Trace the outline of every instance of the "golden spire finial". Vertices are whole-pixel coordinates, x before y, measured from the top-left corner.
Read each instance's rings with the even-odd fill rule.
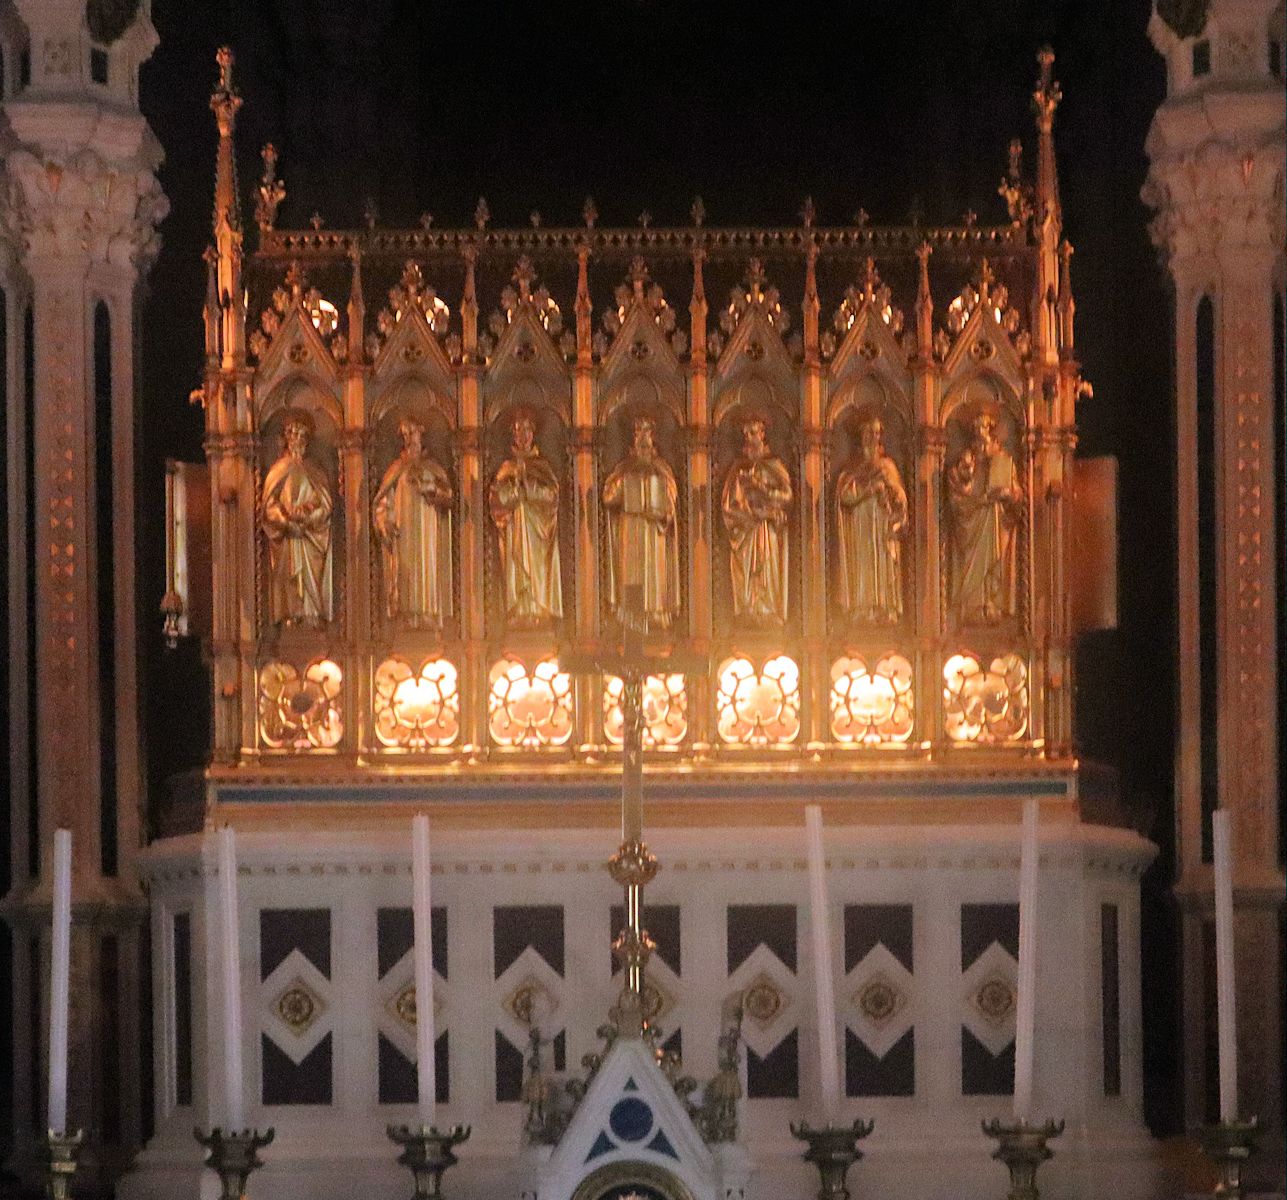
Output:
[[[640,255],[634,255],[631,261],[627,276],[631,284],[636,297],[642,297],[645,286],[649,278],[649,270],[645,259]]]
[[[699,228],[703,225],[706,215],[706,210],[702,198],[699,194],[694,199],[690,208],[690,218],[695,227]]]
[[[491,216],[490,210],[484,197],[480,196],[475,209],[474,215],[474,219],[476,227],[479,231],[485,230]]]
[[[873,257],[869,256],[865,259],[863,281],[863,297],[870,301],[875,300],[875,293],[880,281]]]
[[[1053,79],[1054,50],[1048,45],[1044,45],[1038,52],[1037,59],[1040,69],[1039,79],[1033,94],[1034,109],[1038,117],[1039,128],[1048,132],[1052,124],[1055,111],[1062,98],[1062,93],[1059,83]]]
[[[598,210],[592,197],[587,195],[582,210],[582,218],[587,229],[593,229],[598,219]]]
[[[812,196],[808,195],[804,200],[799,214],[803,224],[806,229],[810,229],[814,225],[816,217],[816,210]]]

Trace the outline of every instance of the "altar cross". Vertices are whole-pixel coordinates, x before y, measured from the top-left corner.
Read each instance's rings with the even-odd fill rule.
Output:
[[[560,656],[560,667],[571,674],[590,675],[611,674],[620,678],[622,723],[621,845],[608,863],[613,879],[625,889],[626,924],[614,941],[614,950],[626,968],[626,984],[616,1016],[619,1026],[628,1022],[638,1034],[648,1027],[643,1007],[644,970],[654,945],[642,923],[642,889],[657,873],[659,863],[643,841],[643,739],[644,735],[643,690],[649,676],[676,673],[693,674],[708,667],[700,656],[674,652],[667,655],[650,655],[645,647],[648,625],[642,602],[642,589],[638,584],[626,586],[620,611],[622,635],[620,652],[599,653],[574,651]]]

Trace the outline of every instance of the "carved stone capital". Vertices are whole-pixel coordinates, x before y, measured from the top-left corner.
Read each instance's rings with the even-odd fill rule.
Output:
[[[69,155],[61,146],[46,152],[38,142],[21,146],[7,156],[7,187],[0,196],[0,222],[28,263],[54,258],[72,262],[102,263],[142,273],[150,267],[161,247],[157,227],[170,208],[152,169],[159,163],[159,149],[141,116],[103,118],[105,124],[119,126],[133,144],[121,155],[118,139],[94,134],[94,141],[105,143],[101,150],[87,144]],[[19,112],[13,121],[21,136],[24,124],[53,139],[47,113],[41,113],[42,121],[27,120],[34,105],[10,105]],[[70,106],[69,122],[89,119],[79,106]]]

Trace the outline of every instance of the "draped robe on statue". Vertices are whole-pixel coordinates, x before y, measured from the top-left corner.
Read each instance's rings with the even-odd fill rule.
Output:
[[[412,627],[439,627],[452,612],[452,551],[450,505],[454,493],[448,476],[436,462],[420,453],[404,452],[387,469],[374,500],[374,524],[383,548],[387,615]]]
[[[730,547],[730,573],[734,614],[761,623],[781,624],[786,621],[788,588],[788,536],[786,508],[793,498],[790,477],[781,461],[766,454],[760,457],[744,456],[735,463],[727,475],[722,494],[722,510]]]
[[[489,500],[492,519],[497,527],[507,619],[514,625],[532,625],[563,616],[558,536],[559,483],[552,468],[533,446],[525,450],[515,445],[513,456],[501,465],[490,487]]]
[[[270,466],[263,485],[261,521],[269,552],[269,613],[271,622],[287,624],[322,624],[332,619],[332,587],[331,522],[333,498],[323,469],[304,457],[305,435],[287,433],[288,450]]]
[[[851,620],[881,624],[896,623],[903,615],[902,581],[900,567],[900,539],[908,518],[907,498],[897,467],[891,458],[877,452],[871,457],[862,456],[841,471],[836,484],[836,514],[839,548],[838,594],[841,608]]]
[[[630,586],[641,586],[644,615],[650,624],[661,629],[670,625],[680,606],[677,528],[677,484],[671,468],[650,449],[642,454],[636,447],[610,474],[603,489],[603,503],[609,514],[608,594],[611,611],[619,613]]]
[[[1016,538],[1022,498],[1013,458],[990,434],[979,435],[948,470],[946,479],[951,517],[951,604],[960,624],[993,624],[1016,613]]]

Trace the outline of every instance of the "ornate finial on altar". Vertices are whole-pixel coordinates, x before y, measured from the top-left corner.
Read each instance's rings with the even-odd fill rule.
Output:
[[[590,249],[586,240],[582,239],[578,247],[578,269],[575,305],[577,361],[579,367],[589,368],[592,362],[593,344],[592,319],[592,305],[588,281],[588,263],[590,255]],[[592,201],[587,200],[587,205],[592,205]]]
[[[294,259],[289,263],[285,278],[285,285],[289,289],[291,302],[297,304],[301,301],[307,282],[306,275],[299,261]]]
[[[923,363],[929,363],[933,356],[933,340],[932,317],[933,306],[928,269],[928,262],[933,249],[928,240],[922,240],[915,251],[918,262],[918,288],[915,306],[916,320],[916,344],[917,358]]]
[[[1060,276],[1057,306],[1060,331],[1060,352],[1066,356],[1072,356],[1074,348],[1074,325],[1075,303],[1071,281],[1071,260],[1074,250],[1070,242],[1065,238],[1059,246],[1060,264]]]
[[[631,261],[627,276],[631,284],[636,297],[642,298],[645,286],[649,278],[649,270],[645,259],[640,255],[634,255]]]
[[[690,318],[690,345],[691,363],[694,369],[699,371],[704,368],[706,361],[707,332],[706,328],[707,314],[707,305],[704,289],[703,266],[706,251],[702,245],[696,245],[692,251],[693,285],[689,308]]]
[[[461,305],[462,331],[462,354],[465,362],[469,363],[475,361],[478,347],[477,334],[478,306],[476,292],[476,275],[477,247],[472,243],[467,243],[462,249],[462,255],[465,265],[465,275]]]
[[[286,188],[283,181],[278,178],[276,173],[278,154],[273,144],[269,142],[264,145],[261,151],[261,157],[264,165],[260,184],[258,188],[255,216],[258,227],[261,233],[270,231],[274,228],[278,209],[286,196]]]
[[[423,231],[427,232],[432,228],[435,219],[434,214],[426,211],[421,214],[418,219],[418,222]]]
[[[695,227],[701,228],[704,222],[706,215],[706,209],[702,198],[699,194],[694,199],[690,208],[690,219]]]
[[[587,195],[582,208],[582,218],[587,229],[593,229],[598,219],[598,210],[592,197]]]
[[[324,223],[323,217],[315,210],[309,219],[309,223],[314,231],[318,231],[323,227]]]
[[[533,210],[529,215],[529,222],[534,230],[539,230],[542,222],[542,217],[539,211]]]
[[[816,210],[812,196],[810,195],[805,197],[799,215],[803,225],[807,229],[811,229],[815,222],[816,216]]]
[[[485,230],[491,217],[490,210],[484,197],[480,196],[475,209],[474,216],[475,227],[480,231]]]
[[[349,360],[352,365],[359,365],[363,362],[364,348],[364,300],[361,269],[361,252],[355,243],[350,247],[348,255],[352,268],[351,283],[348,304],[348,328]]]
[[[524,255],[519,258],[512,275],[513,281],[518,284],[520,300],[526,301],[531,299],[531,285],[537,276],[529,256]]]
[[[235,61],[235,55],[229,46],[221,46],[216,53],[216,59],[220,72],[219,80],[211,97],[210,106],[215,114],[220,138],[231,138],[234,131],[236,115],[243,102],[233,85],[233,68]]]
[[[863,298],[869,301],[874,301],[876,294],[876,290],[880,283],[880,277],[873,257],[869,256],[865,259],[863,278]]]
[[[651,212],[646,209],[638,216],[638,221],[641,227],[647,232],[653,220]]]
[[[1047,132],[1051,129],[1055,112],[1062,98],[1062,92],[1059,83],[1053,79],[1054,50],[1048,45],[1043,45],[1037,53],[1040,74],[1033,96],[1034,111],[1038,119],[1039,129]]]
[[[810,232],[806,254],[806,273],[803,303],[803,339],[804,361],[807,366],[817,366],[820,361],[820,340],[819,321],[820,303],[817,286],[816,265],[819,251],[815,236]]]
[[[996,282],[996,276],[988,259],[984,256],[980,261],[978,276],[977,288],[979,295],[979,301],[982,305],[987,303],[992,284]]]
[[[1022,180],[1022,144],[1020,139],[1014,137],[1009,144],[1008,171],[998,186],[998,194],[1005,200],[1011,223],[1017,226],[1024,223],[1032,216],[1032,188]]]

